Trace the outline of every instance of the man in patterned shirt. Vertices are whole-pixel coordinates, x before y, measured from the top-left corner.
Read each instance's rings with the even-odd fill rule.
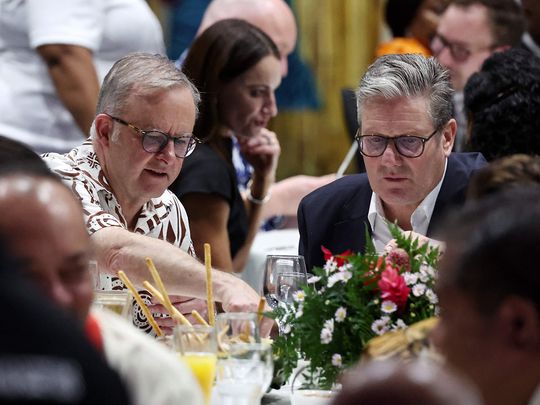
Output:
[[[112,276],[110,288],[120,288],[120,282],[114,277],[118,270],[124,270],[135,284],[141,285],[143,280],[150,278],[144,258],[152,258],[170,294],[201,298],[206,297],[206,290],[204,266],[194,258],[187,216],[181,203],[167,188],[179,174],[183,161],[193,150],[197,141],[191,134],[195,121],[199,99],[198,91],[182,72],[165,58],[156,55],[132,54],[120,59],[105,77],[99,96],[96,113],[89,140],[65,155],[46,154],[42,157],[79,198],[83,206],[87,226],[100,270]],[[256,311],[259,296],[247,284],[230,274],[214,270],[212,277],[215,301],[221,302],[226,311]],[[179,308],[189,312],[194,302],[186,302],[179,297],[173,297]],[[138,313],[133,321],[144,329],[149,329],[143,316]]]

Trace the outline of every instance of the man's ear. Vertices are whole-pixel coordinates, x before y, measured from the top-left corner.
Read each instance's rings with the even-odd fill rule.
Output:
[[[454,143],[457,129],[457,125],[456,120],[452,118],[448,122],[445,126],[443,130],[442,138],[443,148],[445,156],[449,156],[452,150]]]
[[[506,343],[512,347],[519,350],[533,350],[538,351],[540,347],[540,314],[533,302],[524,298],[516,296],[511,296],[504,299],[497,312],[498,318],[498,326]]]
[[[113,131],[113,120],[106,114],[98,114],[94,120],[94,124],[96,136],[96,140],[103,146],[109,146],[111,139]]]

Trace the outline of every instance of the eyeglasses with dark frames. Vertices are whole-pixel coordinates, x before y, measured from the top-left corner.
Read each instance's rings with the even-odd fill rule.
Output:
[[[451,55],[454,60],[458,62],[464,62],[474,53],[492,49],[495,47],[493,45],[477,48],[474,50],[468,49],[466,46],[456,43],[450,41],[443,36],[436,33],[433,37],[431,41],[430,47],[432,52],[435,57],[438,57],[442,51],[446,48],[448,48]]]
[[[163,150],[167,145],[170,139],[172,140],[174,145],[175,156],[179,158],[184,158],[190,155],[194,150],[197,144],[202,142],[198,138],[191,134],[187,134],[177,137],[169,136],[171,135],[155,129],[149,130],[143,130],[132,124],[124,120],[106,113],[112,120],[113,120],[132,129],[142,135],[141,140],[143,149],[149,153],[157,153]]]
[[[393,142],[396,149],[399,154],[405,157],[414,158],[421,156],[423,154],[425,147],[425,143],[431,139],[438,131],[437,129],[427,137],[423,137],[411,135],[402,135],[394,137],[390,137],[381,135],[362,135],[356,134],[355,139],[357,140],[360,151],[364,156],[371,157],[377,157],[382,156],[388,146],[389,142]]]

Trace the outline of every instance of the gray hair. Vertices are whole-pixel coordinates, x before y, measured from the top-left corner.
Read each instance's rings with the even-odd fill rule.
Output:
[[[434,129],[441,129],[452,117],[453,109],[452,98],[453,92],[448,71],[433,57],[427,58],[421,55],[412,54],[386,55],[379,58],[370,66],[361,81],[356,93],[358,113],[358,121],[361,126],[360,110],[365,103],[372,98],[378,98],[391,99],[401,97],[425,97],[429,102],[429,108],[428,113],[432,120]]]
[[[182,71],[175,67],[174,63],[164,56],[144,53],[131,53],[117,61],[112,67],[105,77],[99,93],[96,110],[96,114],[104,113],[115,114],[123,111],[126,107],[130,98],[135,95],[144,97],[159,90],[169,90],[177,87],[186,88],[191,91],[197,114],[200,101],[200,95],[198,90]],[[93,124],[90,135],[94,136],[95,129]]]

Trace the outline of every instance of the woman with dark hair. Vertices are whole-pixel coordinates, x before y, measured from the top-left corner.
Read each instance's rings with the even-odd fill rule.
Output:
[[[481,152],[488,161],[518,153],[540,155],[540,59],[533,56],[528,52],[522,49],[515,48],[504,52],[497,52],[485,61],[480,71],[472,75],[466,85],[464,93],[465,108],[469,116],[469,150]]]
[[[270,198],[268,191],[274,181],[280,147],[275,134],[266,129],[269,120],[277,114],[274,92],[281,82],[280,54],[276,46],[268,36],[256,27],[242,20],[228,19],[218,22],[207,29],[195,40],[186,58],[183,69],[201,92],[200,114],[194,129],[194,135],[204,141],[185,161],[181,173],[171,187],[184,206],[190,219],[192,238],[197,256],[203,257],[203,243],[210,243],[212,247],[212,264],[218,269],[237,272],[243,269],[253,240],[260,226],[262,205]],[[241,154],[254,169],[245,195],[240,194],[233,159],[241,158],[233,152],[233,142],[238,142]]]

